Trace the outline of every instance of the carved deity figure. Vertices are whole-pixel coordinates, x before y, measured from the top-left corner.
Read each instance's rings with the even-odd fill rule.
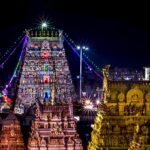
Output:
[[[109,73],[109,69],[110,65],[105,66],[102,70],[103,76],[103,102],[106,103],[107,103],[107,99],[106,101],[108,95],[109,95],[108,89],[108,85]]]
[[[15,136],[15,132],[14,129],[13,124],[11,124],[11,128],[10,133],[11,136]]]
[[[43,41],[42,45],[42,49],[50,49],[50,46],[48,41]]]
[[[41,145],[45,146],[46,144],[46,142],[43,137],[41,140]]]

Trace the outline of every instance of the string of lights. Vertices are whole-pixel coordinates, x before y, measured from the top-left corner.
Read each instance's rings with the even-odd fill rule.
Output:
[[[94,69],[95,67],[97,71],[100,71],[102,69],[98,67],[99,66],[95,64],[94,61],[89,58],[89,56],[87,56],[84,52],[83,55],[92,65],[93,67],[94,65]],[[74,44],[74,47],[78,47],[77,46],[73,40],[71,39],[67,33],[64,33],[64,34],[70,42],[73,46]]]
[[[7,89],[8,87],[11,87],[11,84],[15,76],[16,77],[16,73],[18,69],[21,64],[22,61],[22,58],[25,50],[25,47],[27,43],[27,36],[25,36],[22,41],[23,41],[23,46],[22,46],[22,50],[21,50],[20,56],[17,64],[15,68],[13,74],[9,82],[8,82],[8,84],[6,84],[5,88],[2,90],[3,94],[7,95],[7,92],[6,91],[7,91]],[[6,92],[6,93],[5,93]]]
[[[66,39],[68,38],[64,36],[64,39],[71,48],[76,54],[79,58],[80,56],[80,55],[77,50],[77,48],[72,45],[73,43],[69,41],[71,40]],[[91,72],[91,69],[96,75],[102,79],[102,75],[95,70],[91,65],[90,66],[84,58],[83,61]],[[93,62],[92,64],[94,64]]]
[[[16,75],[17,70],[22,61],[23,54],[24,54],[25,47],[27,43],[27,37],[25,37],[24,40],[22,50],[17,64],[12,77],[9,82],[10,85],[13,79]]]
[[[101,70],[89,57],[84,53],[83,52],[83,56],[95,67],[97,71],[100,71]]]
[[[2,68],[4,67],[4,65],[14,53],[16,51],[17,47],[19,47],[20,44],[22,41],[23,40],[24,36],[22,35],[14,42],[14,45],[9,48],[0,58],[0,61],[5,58],[4,57],[6,57],[8,55],[8,57],[4,60],[3,61],[0,66]],[[15,48],[12,50],[13,47]],[[18,44],[17,43],[18,43]],[[16,44],[17,44],[17,45]],[[15,46],[16,45],[16,46]],[[10,53],[10,54],[9,53]],[[8,54],[9,54],[9,55]]]

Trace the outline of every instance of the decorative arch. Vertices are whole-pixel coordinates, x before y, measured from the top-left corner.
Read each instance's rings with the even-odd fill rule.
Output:
[[[117,100],[117,97],[118,91],[114,91],[116,90],[110,92],[111,101],[112,100]]]
[[[128,103],[133,102],[143,102],[143,92],[137,87],[135,87],[135,88],[128,91],[127,96],[127,101]]]

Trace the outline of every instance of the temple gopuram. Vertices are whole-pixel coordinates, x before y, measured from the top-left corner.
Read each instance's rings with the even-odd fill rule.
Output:
[[[18,101],[25,105],[23,107],[27,107],[32,104],[30,103],[32,98],[32,103],[35,102],[36,106],[35,118],[32,122],[31,131],[28,143],[28,150],[78,150],[82,150],[82,143],[77,132],[76,127],[76,122],[73,115],[73,104],[74,92],[70,73],[68,64],[62,42],[63,42],[60,35],[62,33],[51,31],[44,31],[42,36],[40,32],[31,33],[31,37],[30,41],[31,46],[28,48],[23,71],[21,78],[20,86],[25,91],[22,93],[20,88],[18,95]],[[24,93],[25,95],[27,98],[25,104],[21,97],[21,96]],[[29,72],[33,79],[30,81],[27,80]],[[27,85],[28,88],[26,90],[23,85]],[[27,92],[30,88],[31,92]],[[32,65],[29,65],[31,61]]]
[[[52,150],[60,150],[58,149],[65,150],[81,150],[82,148],[81,140],[80,140],[76,130],[76,124],[71,111],[70,110],[72,106],[69,106],[65,104],[61,106],[59,105],[44,105],[43,108],[42,114],[38,112],[40,110],[37,110],[37,116],[35,120],[32,124],[32,130],[30,136],[28,147],[29,150],[37,149],[36,150],[40,149],[47,150],[47,149]]]
[[[16,114],[10,113],[9,114],[3,121],[2,119],[2,129],[0,137],[0,150],[26,150],[23,139],[23,135],[22,135],[20,123],[15,115]]]
[[[18,81],[16,100],[14,104],[14,114],[10,113],[6,118],[7,119],[0,120],[0,126],[2,121],[2,127],[0,143],[0,150],[23,150],[27,148],[29,150],[83,150],[82,143],[77,132],[76,125],[76,121],[74,117],[73,110],[73,102],[75,99],[75,94],[74,87],[72,81],[68,63],[66,56],[65,50],[63,46],[63,38],[62,31],[54,29],[44,28],[25,32],[25,36],[23,39],[23,46],[20,57],[20,70],[17,75]],[[24,145],[20,129],[20,125],[16,118],[15,114],[23,116],[24,120],[22,122],[26,131],[25,126],[28,121],[28,127],[31,121],[31,131],[28,137],[26,144]],[[27,135],[24,130],[25,137],[27,138]],[[7,100],[2,103],[7,103]]]
[[[88,150],[133,150],[150,150],[150,128],[149,124],[150,116],[150,81],[116,81],[110,80],[109,75],[109,64],[103,68],[103,96],[102,101],[98,109],[97,117],[95,118],[95,122],[93,126],[93,130],[91,134],[91,140],[89,143]]]

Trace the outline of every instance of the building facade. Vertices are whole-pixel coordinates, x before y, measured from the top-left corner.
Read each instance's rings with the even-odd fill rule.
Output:
[[[94,123],[93,130],[91,134],[91,140],[88,149],[91,150],[112,150],[116,149],[121,150],[126,150],[130,147],[131,150],[134,142],[134,136],[136,131],[140,139],[140,145],[142,150],[150,150],[150,135],[149,137],[150,131],[149,123],[150,115],[150,81],[117,81],[109,80],[109,68],[108,66],[103,69],[103,77],[104,75],[103,84],[103,96],[101,105],[99,107],[98,113]],[[131,141],[133,141],[132,143],[131,145]]]

